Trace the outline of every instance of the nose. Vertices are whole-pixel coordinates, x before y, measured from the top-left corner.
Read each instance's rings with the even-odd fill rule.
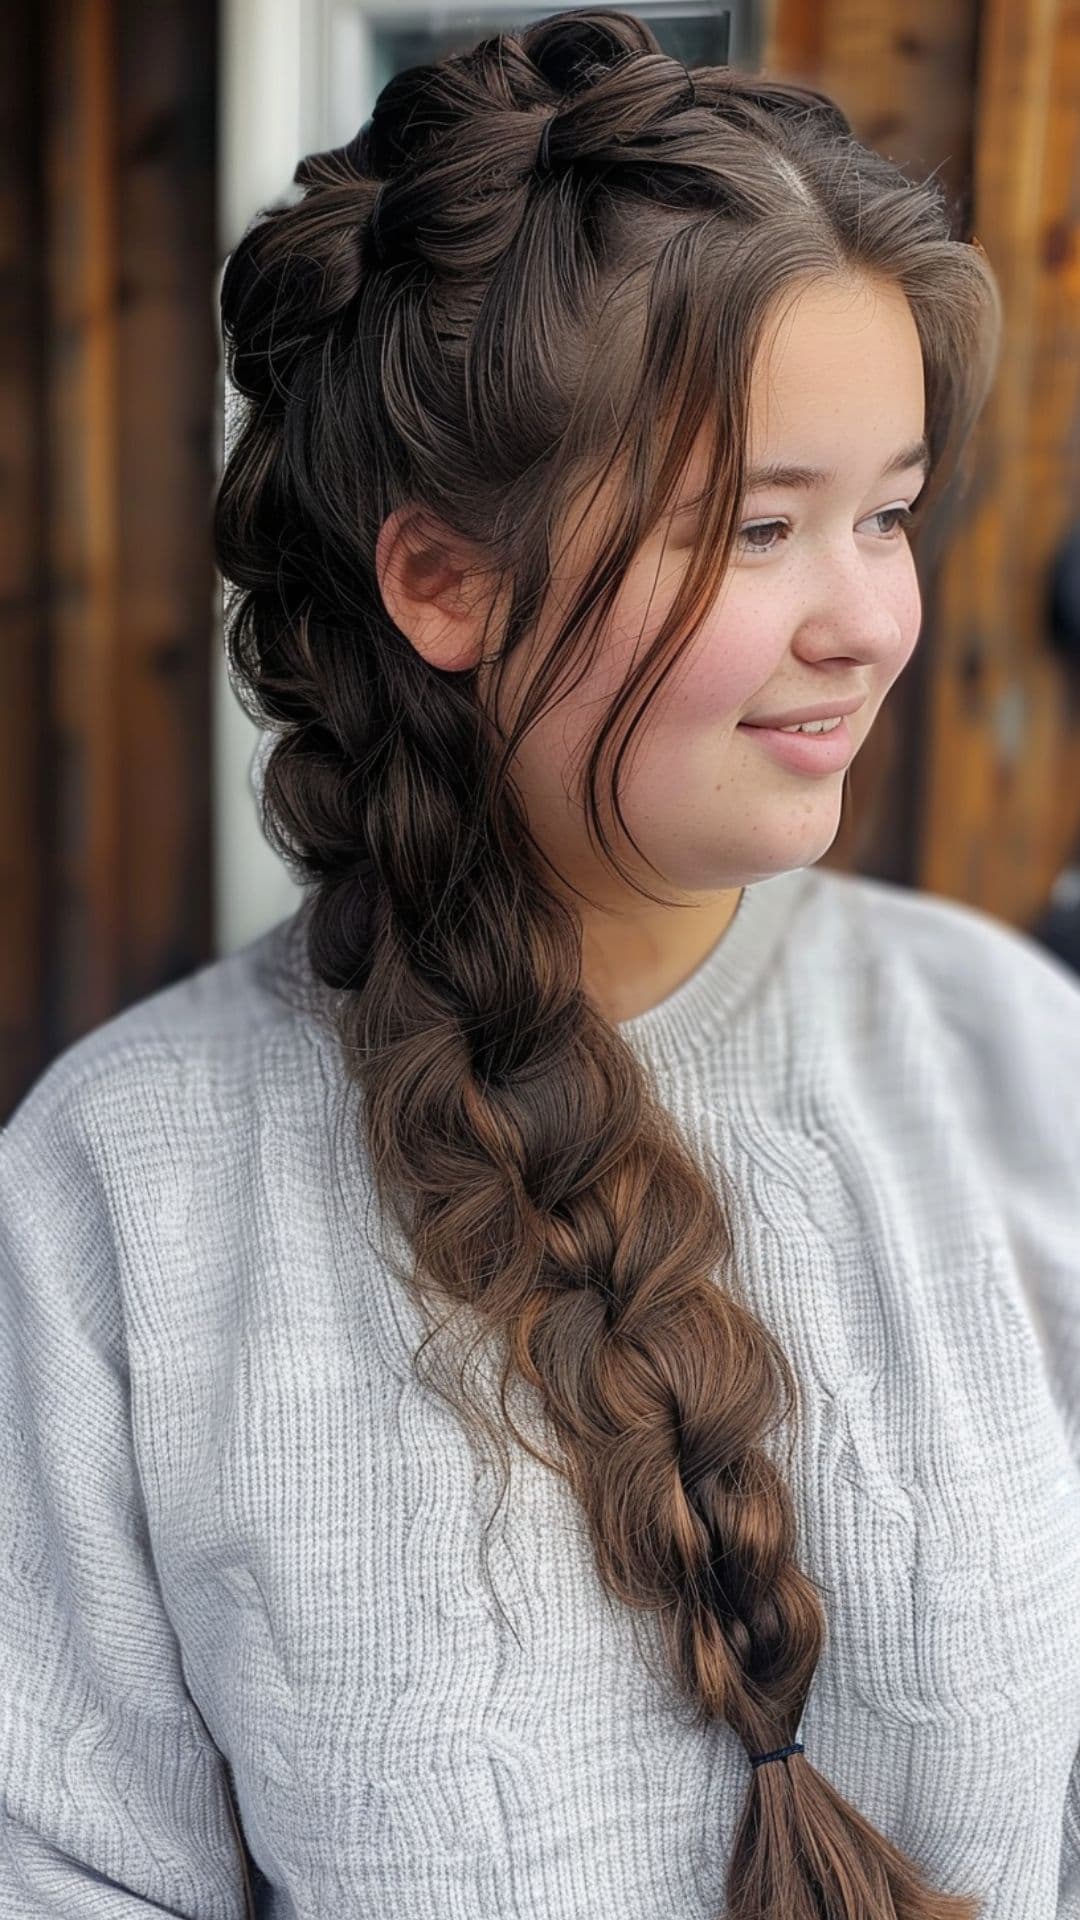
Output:
[[[839,657],[872,664],[891,660],[903,645],[905,633],[914,613],[916,627],[922,612],[918,584],[912,565],[910,575],[899,582],[895,568],[878,558],[868,560],[852,545],[834,549],[828,561],[822,560],[815,565],[813,594],[800,627],[800,640],[819,658]]]

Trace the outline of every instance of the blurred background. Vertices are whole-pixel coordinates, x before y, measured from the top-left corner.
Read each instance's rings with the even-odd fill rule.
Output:
[[[226,256],[257,209],[286,196],[300,155],[350,138],[392,72],[560,9],[357,0],[5,0],[0,96],[5,166],[0,173],[0,487],[0,691],[0,1116],[61,1048],[126,1005],[253,938],[299,905],[301,894],[260,833],[257,799],[261,737],[240,709],[226,678],[209,518],[227,430],[216,297]],[[736,0],[659,0],[632,8],[687,65],[731,63],[824,87],[840,100],[858,136],[919,177],[934,171],[947,189],[957,238],[979,237],[1002,286],[1007,327],[997,381],[977,433],[972,482],[933,558],[920,558],[923,638],[851,772],[851,815],[825,862],[982,906],[1080,965],[1080,0]]]

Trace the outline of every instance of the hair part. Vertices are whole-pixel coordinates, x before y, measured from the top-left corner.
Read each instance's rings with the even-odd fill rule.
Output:
[[[232,682],[251,717],[274,732],[262,799],[263,831],[311,897],[307,951],[316,976],[339,991],[335,1018],[344,1067],[364,1095],[366,1147],[379,1204],[410,1250],[403,1278],[434,1337],[472,1332],[453,1376],[427,1375],[506,1462],[505,1433],[566,1482],[583,1508],[609,1595],[658,1620],[673,1682],[700,1721],[725,1720],[751,1754],[791,1741],[824,1644],[825,1616],[818,1588],[798,1564],[789,1457],[774,1462],[768,1439],[798,1411],[798,1383],[780,1344],[739,1293],[719,1169],[701,1166],[630,1047],[581,990],[581,930],[529,828],[509,771],[527,728],[598,648],[632,556],[663,517],[702,427],[712,448],[698,549],[664,622],[596,728],[583,781],[589,834],[628,883],[602,816],[619,820],[620,773],[636,730],[723,583],[738,525],[754,359],[779,308],[822,277],[898,287],[909,303],[922,347],[931,466],[920,507],[933,525],[971,476],[962,462],[997,363],[1001,299],[982,250],[952,238],[943,194],[857,142],[839,105],[815,89],[719,66],[685,71],[630,12],[578,9],[393,76],[353,142],[299,162],[300,199],[266,210],[230,255],[220,292],[228,371],[243,400],[213,516]],[[980,1901],[930,1890],[919,1871],[801,1755],[751,1771],[725,1889],[728,1920],[976,1920]],[[496,676],[535,627],[553,569],[555,533],[610,480],[610,510],[582,589],[536,667],[505,738],[482,709],[473,672],[443,672],[424,661],[388,617],[376,578],[375,543],[389,513],[413,501],[484,554],[507,609]],[[536,1446],[509,1408],[522,1390],[554,1451]],[[550,172],[533,171],[546,122]],[[377,192],[379,252],[368,232]]]

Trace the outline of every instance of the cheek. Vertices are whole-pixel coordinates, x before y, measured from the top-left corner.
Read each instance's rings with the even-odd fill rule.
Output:
[[[723,615],[707,621],[678,675],[678,682],[669,710],[672,718],[684,725],[688,719],[699,725],[712,726],[733,717],[737,719],[769,680],[790,641],[791,625],[768,611],[760,597],[740,610],[727,606]]]

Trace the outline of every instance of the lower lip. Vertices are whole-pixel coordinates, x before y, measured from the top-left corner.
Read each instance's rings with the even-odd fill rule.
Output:
[[[841,770],[851,758],[853,744],[846,717],[828,733],[806,734],[739,723],[739,729],[748,733],[779,763],[797,773],[822,775]]]

